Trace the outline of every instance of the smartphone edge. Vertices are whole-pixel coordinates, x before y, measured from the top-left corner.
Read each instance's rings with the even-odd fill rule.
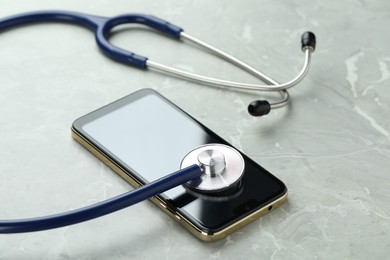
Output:
[[[149,199],[161,209],[169,216],[177,222],[179,223],[193,235],[199,239],[205,241],[212,241],[219,240],[224,238],[233,232],[250,223],[282,204],[287,200],[287,187],[283,194],[268,204],[247,216],[217,232],[207,232],[203,231],[197,227],[189,220],[184,216],[178,212],[175,212],[170,209],[162,199],[157,196]],[[72,126],[71,130],[72,138],[80,144],[110,168],[133,187],[136,188],[140,187],[142,183],[129,175],[125,170],[100,151],[92,144],[87,140]]]

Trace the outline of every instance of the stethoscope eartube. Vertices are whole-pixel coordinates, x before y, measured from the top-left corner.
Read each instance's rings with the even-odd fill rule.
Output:
[[[252,66],[229,54],[184,32],[182,28],[154,16],[141,14],[126,14],[110,18],[69,11],[38,11],[11,16],[0,20],[0,30],[20,25],[37,22],[46,22],[53,21],[68,22],[80,25],[88,28],[95,32],[95,36],[97,44],[102,52],[108,57],[124,64],[133,66],[142,69],[153,69],[203,84],[228,87],[234,89],[254,91],[274,91],[279,92],[282,98],[278,101],[274,102],[269,102],[265,100],[260,100],[252,102],[248,107],[249,114],[253,116],[262,116],[267,114],[273,109],[283,107],[287,105],[289,101],[289,96],[287,89],[299,83],[305,76],[309,69],[311,53],[315,51],[316,41],[315,35],[311,32],[305,32],[302,36],[301,42],[304,55],[304,63],[302,68],[296,77],[289,81],[281,84]],[[153,61],[146,57],[118,47],[113,45],[109,41],[110,33],[117,25],[132,23],[145,25],[173,38],[183,40],[189,41],[202,47],[253,75],[268,85],[253,84],[224,80],[205,76],[192,73],[158,63]]]
[[[248,113],[253,116],[262,116],[267,114],[271,111],[272,105],[266,100],[258,100],[251,102],[248,107]],[[301,37],[301,43],[302,51],[305,52],[314,52],[316,45],[316,38],[313,32],[305,32]],[[292,83],[288,85],[291,85],[296,83]],[[289,88],[288,87],[287,85],[285,89]],[[287,92],[285,92],[287,94],[287,98],[288,96]]]
[[[40,231],[62,227],[79,223],[103,216],[125,208],[150,198],[166,191],[180,185],[184,185],[188,188],[194,189],[203,199],[202,194],[208,195],[213,194],[217,196],[220,192],[235,189],[244,172],[244,162],[240,153],[233,148],[225,145],[215,144],[207,144],[193,150],[183,159],[180,170],[165,176],[119,196],[79,209],[55,215],[28,219],[6,220],[0,220],[0,233],[19,233]],[[225,198],[226,193],[221,193],[221,199]],[[192,160],[197,157],[196,161]]]
[[[179,38],[187,40],[203,47],[212,53],[220,57],[255,76],[268,85],[253,84],[231,81],[214,78],[196,74],[181,70],[154,62],[148,59],[146,62],[147,67],[153,68],[165,72],[200,83],[210,85],[221,86],[239,90],[256,91],[274,91],[279,92],[282,97],[280,101],[273,102],[271,103],[265,100],[257,100],[249,104],[248,109],[249,114],[256,117],[266,115],[273,109],[284,107],[289,103],[289,93],[286,91],[300,82],[306,75],[310,66],[311,53],[315,51],[316,39],[314,33],[310,32],[304,32],[301,38],[302,50],[304,53],[304,63],[300,72],[291,80],[282,84],[279,83],[252,66],[229,54],[182,31]]]

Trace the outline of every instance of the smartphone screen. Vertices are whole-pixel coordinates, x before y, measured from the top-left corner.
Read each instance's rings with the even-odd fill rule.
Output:
[[[232,146],[206,127],[159,94],[153,90],[143,89],[99,109],[76,120],[73,125],[73,130],[106,156],[126,170],[132,177],[145,184],[180,169],[180,163],[187,153],[202,145],[216,143]],[[183,186],[178,186],[160,195],[170,208],[188,219],[201,230],[205,232],[216,232],[252,213],[284,195],[287,191],[283,183],[267,171],[243,154],[245,162],[245,171],[241,183],[241,190],[239,194],[228,199],[211,199],[188,192]]]

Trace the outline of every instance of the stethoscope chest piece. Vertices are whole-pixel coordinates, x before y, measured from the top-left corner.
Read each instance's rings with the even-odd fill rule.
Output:
[[[206,194],[222,192],[238,186],[243,175],[245,167],[244,160],[241,154],[232,147],[220,144],[207,144],[197,148],[188,153],[183,159],[181,163],[181,169],[197,163],[203,171],[202,176],[186,183],[185,186],[190,189],[200,193],[206,193]]]

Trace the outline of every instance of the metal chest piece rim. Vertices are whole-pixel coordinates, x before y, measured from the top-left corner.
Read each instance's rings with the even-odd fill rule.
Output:
[[[208,194],[220,192],[228,190],[228,189],[237,187],[244,173],[245,165],[242,155],[235,149],[229,146],[221,144],[207,144],[196,148],[188,153],[182,160],[180,167],[182,169],[191,165],[195,164],[199,165],[203,172],[202,176],[184,184],[184,186],[194,191],[201,193]]]

